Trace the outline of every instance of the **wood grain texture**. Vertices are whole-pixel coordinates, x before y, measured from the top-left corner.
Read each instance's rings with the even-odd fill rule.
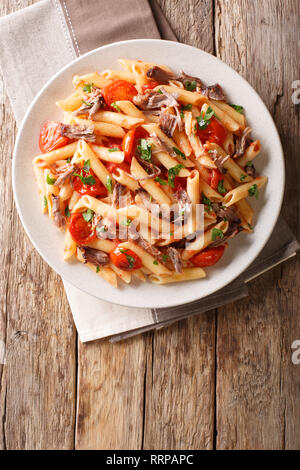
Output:
[[[54,272],[40,257],[27,238],[18,217],[14,206],[11,185],[11,166],[10,162],[16,134],[15,122],[1,81],[0,85],[1,167],[1,196],[0,213],[2,222],[0,231],[1,259],[1,297],[0,338],[6,342],[6,365],[0,369],[0,449],[72,449],[74,444],[76,358],[75,352],[76,335],[64,291],[60,279]],[[7,0],[0,3],[0,15],[6,14],[35,2],[25,0],[16,2]]]
[[[223,449],[300,449],[300,368],[291,362],[291,343],[300,336],[299,256],[261,277],[250,285],[251,299],[219,309],[217,343],[217,447]],[[298,150],[300,133],[299,120],[299,111],[292,101],[292,81],[299,79],[300,43],[300,3],[296,0],[230,0],[216,1],[215,29],[217,54],[250,82],[261,96],[273,115],[281,136],[286,158],[287,181],[283,213],[288,223],[299,236],[299,159]]]

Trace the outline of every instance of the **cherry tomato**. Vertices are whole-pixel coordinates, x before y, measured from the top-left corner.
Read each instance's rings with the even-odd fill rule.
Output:
[[[91,168],[88,172],[82,169],[81,172],[82,177],[94,176],[93,177],[95,181],[95,184],[91,185],[87,184],[84,184],[81,179],[77,176],[73,176],[73,187],[75,191],[82,195],[89,195],[94,197],[99,196],[106,196],[107,194],[107,190],[100,180],[97,177]]]
[[[115,168],[119,168],[127,172],[128,173],[130,173],[130,165],[125,161],[121,163],[119,163],[107,162],[106,165],[107,170],[111,173],[115,173],[113,172],[117,169]]]
[[[129,163],[131,163],[132,158],[136,150],[136,146],[139,144],[139,140],[148,136],[148,133],[141,126],[137,127],[137,128],[129,130],[126,134],[123,139],[122,146],[125,156],[124,155],[125,160]]]
[[[142,268],[142,264],[141,260],[138,255],[137,255],[131,250],[124,248],[124,249],[117,247],[116,249],[110,252],[110,258],[113,264],[119,268],[128,271],[132,271],[136,269]]]
[[[112,148],[118,148],[121,152],[122,150],[122,143],[121,139],[115,138],[111,138],[107,145],[107,147]]]
[[[75,213],[71,215],[68,225],[68,228],[72,238],[76,243],[80,245],[84,245],[93,241],[96,237],[96,231],[91,222],[86,222],[83,217],[81,213]]]
[[[176,191],[180,189],[186,189],[187,178],[180,177],[176,176],[174,180],[174,190]]]
[[[39,146],[42,153],[46,153],[64,146],[70,143],[72,141],[67,137],[61,135],[61,126],[60,122],[52,121],[46,121],[43,125],[40,132],[39,141]]]
[[[218,185],[220,181],[224,179],[224,177],[221,172],[217,169],[213,169],[211,175],[210,185],[213,189],[217,190],[218,189]]]
[[[203,143],[207,142],[207,141],[216,143],[220,145],[222,145],[223,144],[225,140],[227,135],[227,131],[223,125],[215,118],[212,118],[206,129],[198,129],[198,134],[200,139]]]
[[[133,97],[137,95],[138,93],[135,87],[130,83],[124,80],[117,80],[106,86],[103,90],[103,94],[106,104],[111,105],[113,102],[127,100],[132,101]]]
[[[150,82],[144,85],[143,84],[141,88],[142,90],[142,94],[143,94],[147,93],[145,92],[152,89],[159,85],[160,84],[156,81],[150,81]]]
[[[192,257],[191,260],[194,265],[198,267],[208,267],[213,265],[217,263],[223,255],[225,248],[225,246],[221,245],[222,246],[214,247],[206,249]]]

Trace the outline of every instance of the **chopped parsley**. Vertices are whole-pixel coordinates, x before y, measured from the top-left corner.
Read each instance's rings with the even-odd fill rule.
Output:
[[[96,272],[97,274],[100,270],[100,267],[98,265],[96,268]]]
[[[159,89],[156,91],[160,94],[164,94],[163,93],[161,89]]]
[[[70,210],[68,204],[65,209],[65,215],[68,219],[70,216]]]
[[[195,80],[191,81],[187,81],[189,80],[185,81],[184,85],[186,90],[191,91],[191,92],[196,90],[197,84],[197,82]]]
[[[93,83],[89,84],[87,84],[83,87],[83,91],[86,93],[91,93],[92,89]]]
[[[169,255],[165,254],[162,254],[162,259],[165,263],[169,258]]]
[[[112,193],[112,180],[110,176],[108,175],[107,174],[106,181],[106,185],[105,185],[109,193]]]
[[[179,164],[175,166],[170,168],[168,171],[168,183],[171,188],[174,188],[174,182],[175,178],[179,173],[182,168],[184,168],[185,167],[181,164]]]
[[[82,103],[89,107],[90,109],[93,105],[93,104],[88,102],[83,99],[82,98]]]
[[[165,185],[168,183],[159,177],[156,177],[154,180],[154,181],[159,183],[161,185]]]
[[[212,241],[215,241],[217,238],[222,239],[224,238],[224,234],[223,234],[222,230],[215,228],[213,228],[212,233]]]
[[[150,143],[145,139],[141,139],[140,141],[140,145],[138,146],[138,150],[142,159],[148,162],[151,162],[152,154],[152,147]]]
[[[186,159],[186,157],[184,153],[180,151],[181,150],[176,147],[174,147],[172,148],[175,153],[179,156],[183,158],[185,161]]]
[[[258,189],[256,184],[254,184],[249,188],[248,193],[250,197],[256,197],[254,198],[258,199],[259,195]]]
[[[134,267],[135,261],[134,257],[130,256],[132,255],[127,254],[128,249],[124,249],[126,250],[120,248],[119,251],[123,254],[125,255],[129,265],[129,269],[132,269]]]
[[[212,117],[215,116],[215,113],[210,106],[209,106],[204,114],[204,112],[201,112],[200,116],[197,116],[196,118],[198,123],[199,129],[203,130],[206,129],[209,124],[210,124],[211,120]]]
[[[52,185],[56,182],[56,179],[54,178],[52,178],[48,175],[50,174],[47,174],[46,179],[47,184]]]
[[[153,263],[154,265],[158,265],[158,261],[156,260],[154,260]]]
[[[115,111],[121,112],[121,111],[120,107],[115,103],[117,102],[113,102],[112,104],[111,102],[111,106],[115,109],[117,110]]]
[[[119,151],[119,148],[115,147],[114,148],[110,148],[109,147],[108,152],[114,152]]]
[[[132,220],[128,218],[129,219],[125,219],[121,221],[121,225],[126,226],[127,226],[127,227],[131,224]]]
[[[184,115],[183,111],[180,111],[180,115],[181,119],[184,119]]]
[[[47,207],[48,203],[46,196],[44,196],[44,207]]]
[[[94,211],[89,208],[85,211],[87,212],[83,212],[82,215],[85,221],[88,222],[92,221],[92,220],[94,216]]]
[[[181,108],[182,111],[189,110],[193,109],[192,108],[192,104],[185,104],[187,105],[182,105]]]
[[[71,162],[71,158],[69,158],[71,157],[67,158],[66,162],[67,160],[67,163],[69,163]]]
[[[233,108],[239,113],[243,114],[244,112],[244,107],[239,105],[231,104],[229,105]]]
[[[254,166],[252,161],[248,161],[250,162],[247,162],[245,166],[248,167],[253,167]]]
[[[225,187],[224,186],[224,181],[222,180],[220,180],[218,184],[218,188],[217,189],[220,194],[225,194],[227,191]]]
[[[253,226],[249,223],[248,222],[248,227],[252,230],[253,230]]]
[[[243,174],[241,174],[240,176],[240,180],[242,183],[245,179],[247,175]]]
[[[204,195],[204,193],[201,194],[201,195],[203,203],[203,204],[207,206],[206,209],[208,212],[212,211],[212,204],[211,200]]]
[[[92,185],[96,184],[96,182],[95,178],[91,175],[90,175],[86,177],[82,176],[82,174],[74,173],[74,177],[75,176],[79,177],[82,183],[88,185],[92,186]]]
[[[87,172],[89,172],[90,168],[90,160],[88,160],[84,161],[84,163],[83,170]]]

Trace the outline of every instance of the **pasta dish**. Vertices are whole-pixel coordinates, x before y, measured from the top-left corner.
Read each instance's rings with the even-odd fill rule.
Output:
[[[123,70],[107,70],[73,77],[74,94],[56,103],[62,111],[61,121],[46,121],[42,126],[39,138],[40,155],[34,158],[33,167],[43,210],[64,233],[64,260],[76,258],[117,288],[119,279],[129,284],[134,278],[159,284],[165,284],[203,278],[207,275],[204,269],[214,265],[221,259],[230,239],[242,232],[253,232],[253,210],[247,199],[259,197],[259,191],[267,182],[267,176],[258,176],[253,161],[260,153],[260,141],[252,139],[242,106],[229,103],[221,86],[217,84],[207,86],[201,79],[182,72],[176,74],[166,66],[134,60],[118,59]]]

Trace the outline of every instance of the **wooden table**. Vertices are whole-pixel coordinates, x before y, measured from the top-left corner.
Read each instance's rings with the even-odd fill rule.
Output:
[[[251,283],[249,298],[159,331],[149,333],[115,345],[102,340],[82,345],[78,340],[61,280],[44,262],[26,237],[16,212],[12,196],[10,159],[16,135],[16,128],[10,106],[1,82],[1,232],[1,308],[0,339],[6,343],[6,366],[0,366],[0,448],[15,449],[300,449],[300,366],[291,363],[292,342],[300,338],[299,257],[294,258]],[[236,70],[254,86],[270,110],[277,124],[285,150],[287,179],[283,213],[291,228],[299,235],[299,140],[300,134],[299,107],[292,103],[293,81],[299,80],[300,46],[300,4],[297,0],[158,0],[179,40],[215,54]],[[35,0],[2,0],[0,6],[1,16],[30,4]]]

